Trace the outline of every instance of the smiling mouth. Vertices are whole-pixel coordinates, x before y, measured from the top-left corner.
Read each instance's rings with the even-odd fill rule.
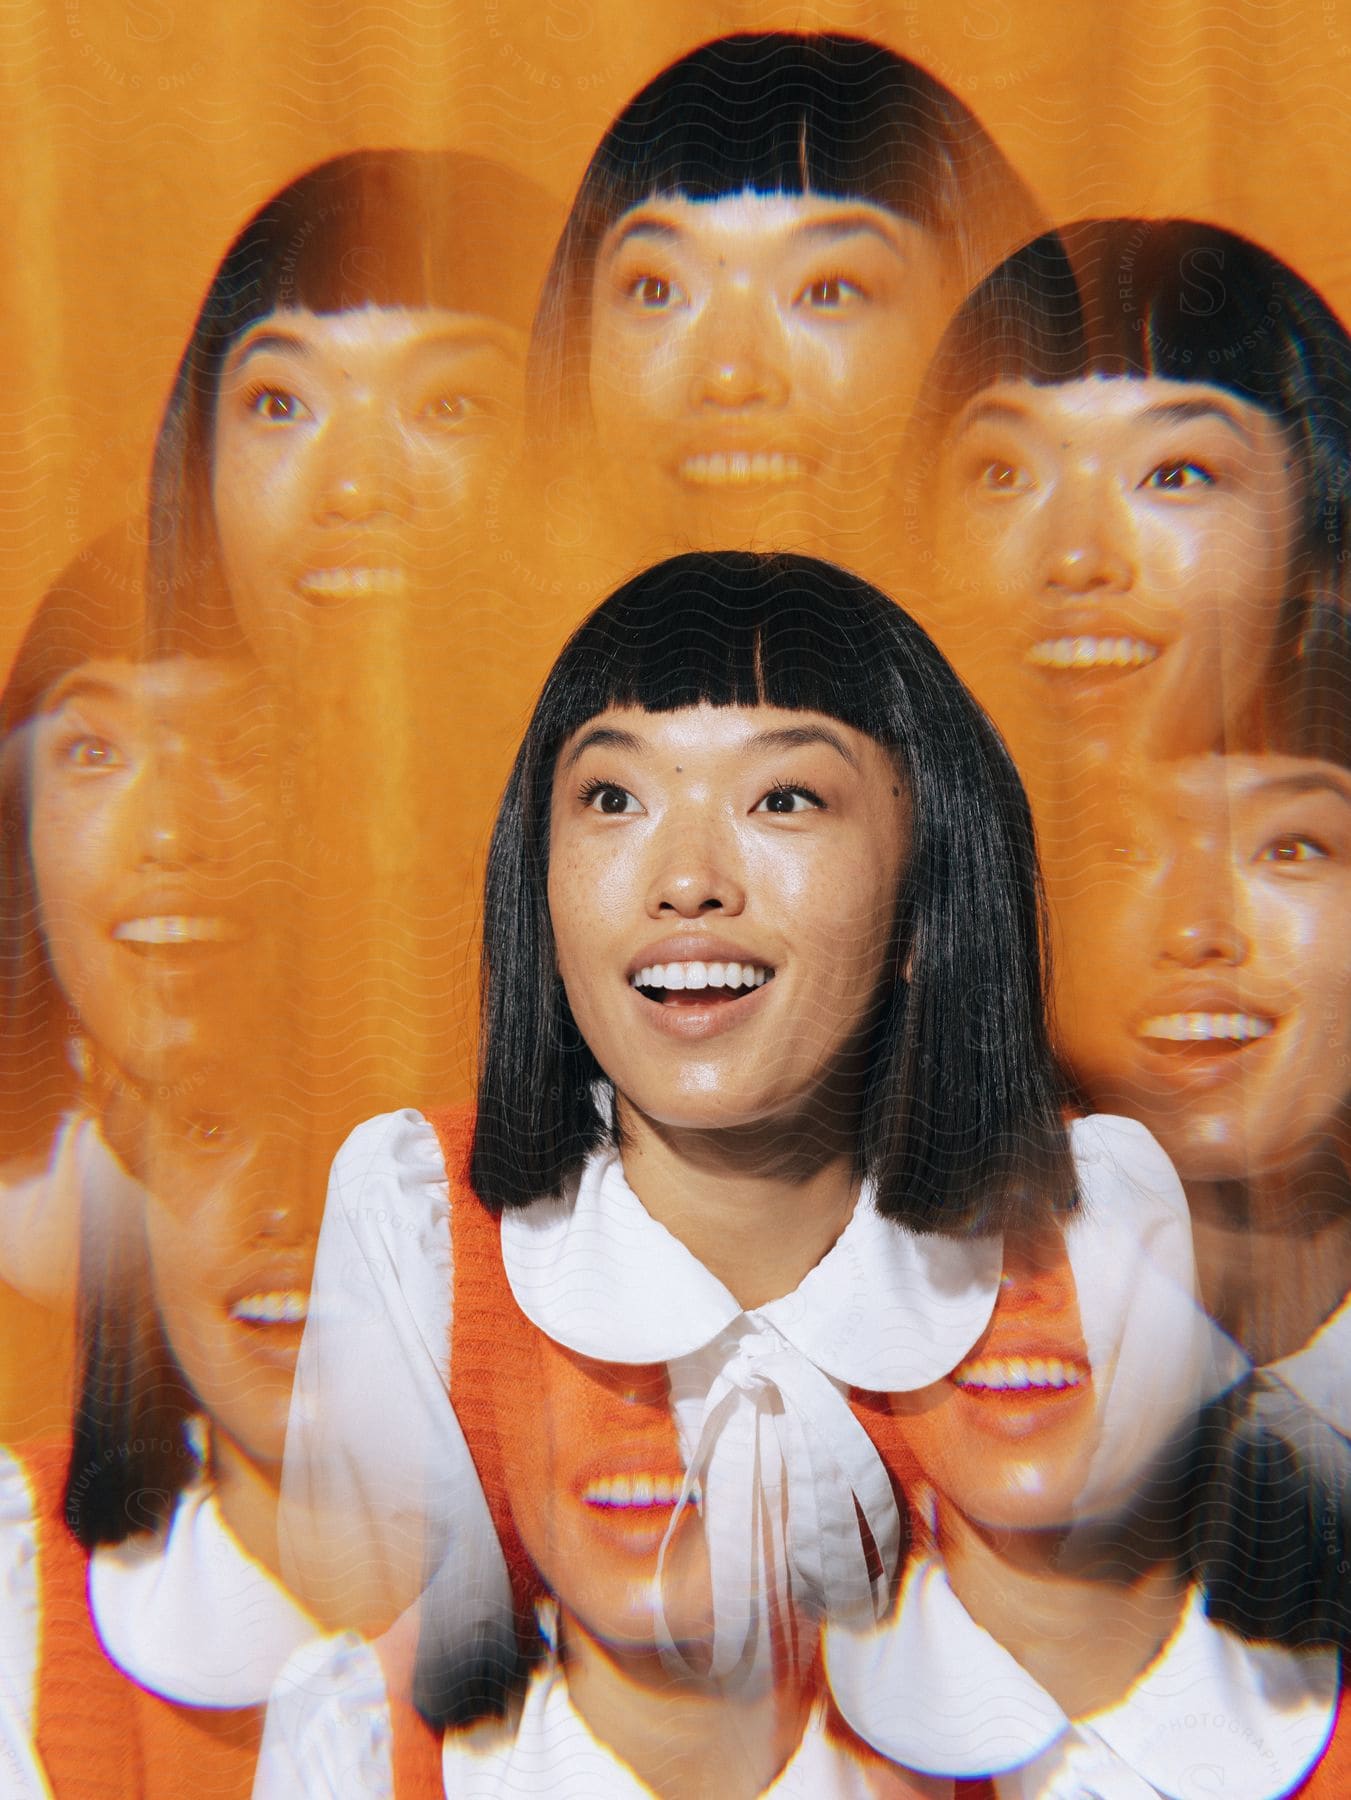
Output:
[[[683,1489],[683,1477],[664,1473],[640,1473],[600,1477],[588,1483],[581,1496],[586,1505],[607,1511],[647,1511],[675,1506]],[[700,1502],[700,1492],[697,1482],[691,1490],[691,1499],[697,1507]]]
[[[724,1004],[747,996],[774,978],[773,967],[746,963],[689,961],[644,966],[630,978],[630,984],[646,999],[660,1005],[695,1005]]]
[[[308,1317],[308,1295],[302,1289],[260,1291],[244,1296],[232,1303],[228,1310],[231,1319],[244,1324],[259,1326],[282,1325],[303,1325]]]
[[[218,916],[173,914],[140,917],[122,921],[113,927],[111,934],[115,940],[130,945],[156,948],[219,944],[239,941],[243,934],[232,920]]]
[[[790,453],[733,451],[694,455],[683,459],[678,465],[678,475],[689,485],[705,488],[741,488],[782,486],[801,480],[806,470],[802,458]]]
[[[951,1376],[954,1385],[968,1393],[1058,1392],[1086,1387],[1092,1377],[1084,1364],[1075,1360],[1052,1357],[980,1357],[962,1364]]]
[[[302,597],[320,603],[369,598],[396,598],[406,594],[408,587],[407,571],[397,566],[353,566],[328,569],[309,570],[295,583]]]
[[[1201,1045],[1236,1049],[1269,1036],[1275,1029],[1275,1020],[1265,1016],[1242,1012],[1189,1011],[1154,1015],[1143,1020],[1138,1029],[1138,1036],[1155,1044]]]
[[[1145,667],[1157,660],[1161,653],[1160,646],[1140,638],[1120,636],[1089,636],[1085,635],[1041,640],[1028,650],[1025,660],[1034,667],[1056,673],[1113,670],[1132,672]]]

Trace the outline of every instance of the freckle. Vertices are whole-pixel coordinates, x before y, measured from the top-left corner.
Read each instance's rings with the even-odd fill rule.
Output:
[[[893,786],[892,791],[893,797],[900,797],[900,791],[899,786]]]
[[[676,773],[682,773],[684,768],[680,765],[676,765]]]

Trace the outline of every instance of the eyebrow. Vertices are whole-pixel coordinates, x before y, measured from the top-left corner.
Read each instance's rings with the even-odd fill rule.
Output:
[[[593,748],[612,748],[635,754],[644,754],[650,747],[647,741],[635,733],[608,727],[598,727],[583,734],[561,763],[561,772],[565,773],[572,769],[586,751]]]
[[[408,348],[413,356],[450,349],[468,352],[495,350],[510,358],[519,358],[524,351],[508,328],[497,328],[492,321],[468,317],[462,327],[448,326],[420,338]],[[314,346],[299,334],[272,326],[251,336],[246,335],[231,348],[226,365],[235,370],[242,368],[255,354],[269,352],[306,359],[314,355]]]
[[[805,221],[793,227],[788,235],[791,240],[807,240],[834,244],[850,237],[864,234],[873,236],[895,255],[903,254],[901,245],[885,223],[866,212],[860,211],[839,217]],[[679,241],[686,233],[679,223],[654,214],[640,215],[623,228],[604,252],[605,257],[614,257],[632,239],[653,239],[665,242]]]
[[[1271,796],[1289,796],[1296,797],[1327,792],[1345,805],[1351,806],[1351,778],[1336,769],[1318,771],[1298,772],[1261,781],[1248,790],[1248,798],[1259,801]]]
[[[1213,418],[1225,425],[1246,444],[1252,444],[1252,434],[1245,421],[1219,399],[1180,399],[1175,401],[1160,401],[1146,408],[1127,423],[1131,425],[1184,423]],[[1030,410],[1015,400],[1003,398],[983,400],[972,404],[954,429],[954,437],[978,424],[990,421],[1020,423],[1035,423]]]
[[[757,734],[748,741],[746,748],[751,751],[777,751],[822,746],[832,749],[852,768],[858,769],[857,758],[840,735],[826,726],[805,725],[771,730]]]
[[[117,704],[128,704],[132,698],[126,689],[109,680],[75,671],[63,679],[48,695],[41,709],[41,716],[49,717],[54,715],[70,702],[89,699]]]

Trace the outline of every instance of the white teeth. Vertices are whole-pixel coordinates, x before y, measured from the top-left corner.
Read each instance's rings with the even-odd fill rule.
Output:
[[[408,583],[406,571],[397,567],[344,567],[340,568],[312,570],[303,575],[297,584],[302,594],[321,599],[336,599],[397,596],[405,593]]]
[[[240,936],[238,929],[231,921],[217,917],[185,915],[160,915],[123,920],[113,927],[112,936],[117,940],[153,945],[164,945],[232,941]]]
[[[962,1388],[981,1388],[1000,1391],[1016,1391],[1032,1389],[1063,1389],[1082,1386],[1088,1377],[1080,1366],[1056,1358],[982,1358],[965,1364],[952,1377],[954,1384]]]
[[[734,963],[687,962],[645,966],[630,978],[633,987],[680,991],[714,988],[749,989],[762,986],[774,973],[768,966]]]
[[[1159,647],[1141,639],[1121,637],[1074,636],[1042,641],[1032,646],[1027,655],[1027,661],[1037,667],[1059,670],[1095,668],[1100,667],[1139,668],[1157,659],[1160,653]]]
[[[681,478],[695,486],[767,486],[780,485],[801,479],[803,471],[801,459],[794,455],[776,452],[768,453],[733,452],[691,456],[678,465]]]
[[[1187,1012],[1152,1016],[1144,1020],[1139,1027],[1139,1035],[1144,1038],[1175,1042],[1230,1041],[1247,1042],[1267,1036],[1275,1029],[1273,1020],[1246,1013]]]
[[[619,1475],[599,1478],[588,1485],[581,1496],[587,1505],[608,1509],[642,1509],[673,1506],[679,1498],[684,1480],[678,1476],[642,1473],[633,1476]],[[697,1506],[701,1497],[696,1483],[690,1496]]]
[[[308,1295],[298,1290],[260,1292],[244,1296],[230,1306],[229,1317],[244,1322],[270,1324],[283,1323],[287,1324],[304,1323],[308,1313]]]

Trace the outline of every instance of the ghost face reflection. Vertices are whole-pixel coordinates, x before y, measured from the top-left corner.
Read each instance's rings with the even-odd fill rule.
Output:
[[[523,350],[521,334],[492,320],[442,310],[368,306],[320,316],[302,308],[275,310],[240,336],[226,361],[215,411],[212,490],[217,533],[236,615],[255,649],[270,663],[294,654],[325,621],[334,628],[407,601],[413,593],[451,591],[466,529],[484,503],[491,481],[519,445]]]
[[[1201,758],[1147,768],[1133,791],[1105,802],[1085,853],[1070,860],[1063,883],[1060,1017],[1070,1065],[1097,1107],[1140,1118],[1167,1149],[1184,1180],[1250,1179],[1296,1165],[1338,1127],[1351,1086],[1351,777],[1331,764],[1275,755]]]
[[[990,1325],[979,1343],[954,1371],[928,1388],[891,1398],[919,1473],[944,1503],[978,1526],[1019,1531],[1054,1529],[1071,1523],[1098,1444],[1099,1394],[1109,1386],[1110,1371],[1090,1367],[1075,1284],[1062,1234],[1055,1229],[1006,1238],[1003,1280]]]
[[[948,298],[947,268],[938,241],[926,228],[862,201],[744,192],[709,201],[656,197],[621,216],[601,246],[592,293],[590,385],[592,419],[631,511],[684,545],[788,541],[781,535],[823,524],[847,534],[875,523],[922,373],[944,322]]]
[[[511,1390],[498,1410],[513,1513],[527,1551],[563,1610],[565,1639],[572,1621],[613,1651],[648,1653],[657,1648],[656,1609],[659,1551],[673,1518],[684,1475],[671,1416],[664,1366],[624,1367],[597,1362],[550,1346],[539,1362],[539,1382]],[[661,1589],[668,1631],[678,1645],[705,1645],[712,1637],[711,1579],[702,1523],[692,1504],[678,1521],[663,1566]]]
[[[241,664],[182,657],[143,665],[112,661],[87,663],[60,683],[32,728],[29,770],[29,846],[45,945],[57,982],[102,1060],[137,1081],[199,1081],[204,1066],[231,1058],[256,1039],[263,996],[259,973],[270,837],[268,709],[256,672]]]
[[[1275,417],[1219,387],[1151,378],[1090,378],[1055,386],[1005,381],[978,394],[943,443],[938,471],[935,548],[944,613],[934,628],[967,677],[992,696],[1001,722],[1018,706],[1118,738],[1125,732],[1160,752],[1214,749],[1253,699],[1271,658],[1300,511],[1301,485],[1286,434]]]

